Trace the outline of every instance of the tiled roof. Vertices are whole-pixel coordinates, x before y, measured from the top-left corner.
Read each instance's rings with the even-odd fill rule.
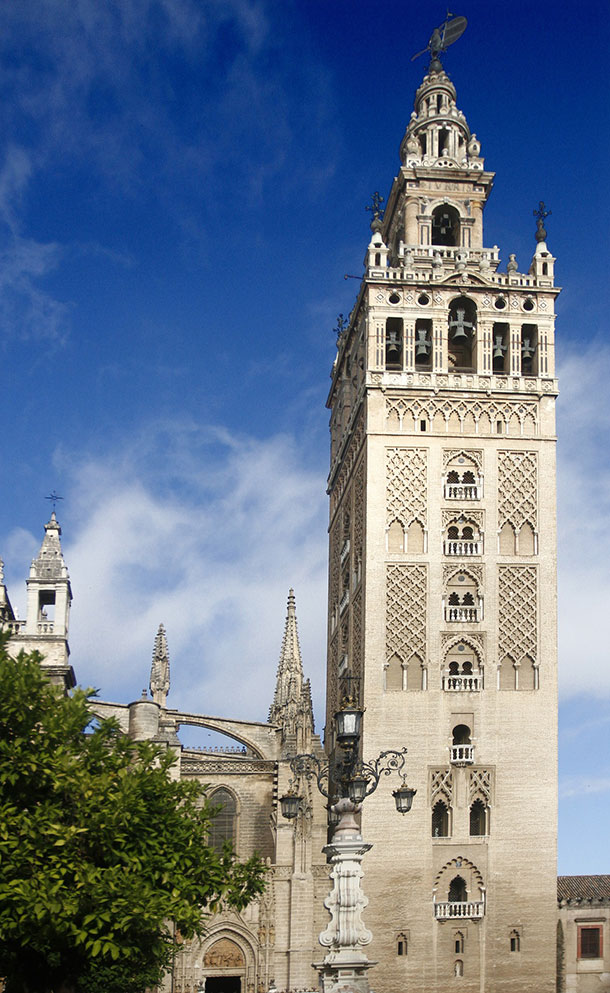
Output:
[[[558,876],[558,900],[570,902],[603,902],[610,901],[610,875],[583,875],[579,876]]]

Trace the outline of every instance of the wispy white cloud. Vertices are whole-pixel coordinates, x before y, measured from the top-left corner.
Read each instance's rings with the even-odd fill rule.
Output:
[[[561,799],[567,799],[573,797],[579,797],[582,799],[583,795],[610,793],[610,776],[572,776],[564,779],[560,780],[559,794]]]
[[[560,685],[563,696],[584,693],[610,694],[610,673],[608,645],[603,623],[610,601],[610,562],[608,552],[608,522],[610,518],[610,463],[608,444],[610,433],[610,408],[607,385],[610,374],[610,346],[597,340],[588,347],[565,354],[559,368],[561,394],[559,404],[559,476],[559,621]]]
[[[154,636],[161,621],[167,629],[172,667],[171,706],[264,720],[270,703],[283,628],[288,587],[295,587],[305,666],[315,685],[318,724],[324,719],[321,708],[325,666],[326,508],[323,473],[303,466],[303,443],[290,436],[274,436],[262,441],[179,422],[152,423],[124,446],[103,457],[75,457],[59,453],[71,509],[72,529],[62,539],[75,597],[71,623],[72,659],[80,682],[100,686],[102,697],[125,701],[138,695],[148,678]],[[8,538],[13,550],[30,557],[35,539],[19,531]]]

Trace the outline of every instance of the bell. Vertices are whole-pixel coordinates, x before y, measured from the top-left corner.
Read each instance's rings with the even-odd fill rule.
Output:
[[[523,338],[521,346],[521,352],[522,360],[530,360],[533,358],[535,351],[535,347],[533,347],[529,338]]]
[[[507,346],[503,344],[503,340],[501,335],[496,335],[494,342],[493,359],[503,359],[504,355],[507,350]]]
[[[473,328],[473,323],[465,320],[465,310],[461,308],[456,310],[456,317],[449,321],[449,330],[453,332],[453,341],[459,343],[465,343],[468,339],[468,332],[472,332]]]
[[[417,329],[416,353],[416,357],[422,356],[427,357],[430,352],[430,344],[426,337],[426,331],[423,329]]]

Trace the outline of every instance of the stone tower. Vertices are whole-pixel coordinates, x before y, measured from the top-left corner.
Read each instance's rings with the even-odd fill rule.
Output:
[[[394,810],[390,785],[379,789],[363,805],[362,834],[374,847],[365,859],[366,924],[374,934],[368,955],[379,962],[370,982],[388,993],[444,993],[457,976],[462,991],[549,993],[554,988],[556,853],[556,603],[554,304],[553,259],[546,246],[543,203],[537,213],[536,248],[528,271],[520,272],[513,254],[501,272],[498,247],[484,247],[483,212],[495,175],[485,169],[480,145],[456,103],[456,89],[436,58],[420,86],[400,150],[401,167],[391,189],[383,218],[376,196],[364,274],[349,322],[340,332],[328,404],[331,410],[330,529],[327,749],[333,751],[332,717],[345,692],[356,693],[364,710],[362,752],[369,760],[386,748],[408,747],[408,781],[418,792],[411,812],[402,819]]]
[[[69,618],[72,595],[69,573],[64,560],[60,541],[61,529],[54,510],[45,527],[45,534],[38,554],[31,564],[29,576],[26,582],[27,594],[26,620],[15,619],[7,594],[3,618],[4,626],[11,634],[8,651],[16,655],[22,650],[26,652],[39,651],[42,657],[41,666],[51,681],[67,691],[75,685],[74,673],[69,661],[70,650],[68,642]]]

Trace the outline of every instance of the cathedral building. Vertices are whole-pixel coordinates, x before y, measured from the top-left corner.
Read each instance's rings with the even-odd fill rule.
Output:
[[[573,914],[580,888],[573,881],[561,890],[566,944],[560,960],[557,948],[556,808],[557,704],[555,480],[554,259],[546,245],[544,204],[539,205],[534,255],[523,272],[512,254],[501,271],[499,248],[485,245],[483,211],[494,182],[441,62],[434,56],[415,97],[385,212],[376,194],[364,273],[349,320],[341,323],[329,397],[331,439],[326,757],[335,754],[334,715],[347,695],[364,710],[361,752],[367,761],[387,749],[407,749],[408,780],[418,790],[410,814],[396,815],[389,785],[384,784],[362,805],[361,834],[372,847],[364,862],[373,987],[384,993],[443,993],[457,980],[463,993],[552,993],[560,962],[589,976],[603,972],[603,936],[608,927],[608,886],[591,886],[598,898],[593,925]],[[299,649],[295,597],[290,591],[274,696],[267,722],[246,721],[172,709],[168,702],[171,670],[164,627],[155,638],[149,692],[130,704],[95,701],[98,716],[114,715],[128,735],[157,741],[176,754],[175,774],[209,784],[211,800],[222,806],[210,838],[215,845],[231,838],[241,858],[259,852],[270,864],[268,891],[244,912],[214,916],[203,941],[183,945],[166,986],[173,993],[251,993],[317,987],[318,936],[327,923],[328,866],[321,850],[327,839],[326,801],[309,782],[294,823],[281,819],[278,800],[291,786],[290,758],[307,752],[324,762]],[[29,576],[26,620],[17,620],[0,576],[0,620],[11,633],[12,651],[39,649],[50,679],[69,690],[74,684],[67,639],[71,589],[54,512]],[[218,731],[234,743],[226,749],[183,748],[176,732],[187,724]]]

